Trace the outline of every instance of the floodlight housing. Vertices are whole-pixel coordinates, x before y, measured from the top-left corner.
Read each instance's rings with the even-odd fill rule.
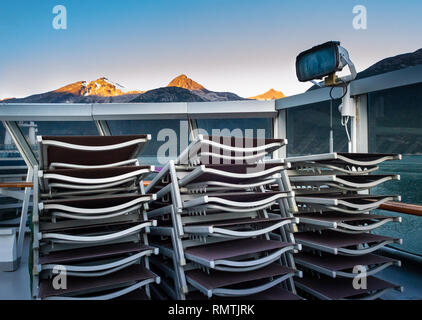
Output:
[[[352,75],[340,79],[343,81],[350,81],[356,78],[356,71],[354,65],[350,59],[347,50],[340,46],[340,42],[336,41],[330,41],[314,47],[299,54],[296,59],[296,72],[298,80],[302,82],[310,81],[327,77],[326,81],[326,85],[335,85],[337,80],[335,73],[339,71],[342,71],[345,66],[348,65]]]

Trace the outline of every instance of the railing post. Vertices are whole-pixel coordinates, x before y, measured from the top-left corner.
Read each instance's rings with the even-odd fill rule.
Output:
[[[22,206],[20,221],[18,237],[17,254],[18,261],[18,265],[20,265],[22,259],[26,226],[28,214],[29,205],[31,193],[31,187],[26,187],[24,192],[24,196]],[[33,184],[37,183],[36,175],[37,173],[37,166],[34,166],[34,169],[28,167],[27,179],[26,177],[26,182],[33,182]],[[34,205],[34,199],[32,204]]]
[[[286,139],[287,137],[287,113],[286,109],[280,109],[282,110],[278,110],[278,114],[277,115],[273,120],[273,138],[280,139]],[[279,159],[282,158],[286,158],[287,156],[287,147],[286,145],[274,152],[275,157]]]
[[[101,136],[112,136],[111,131],[106,121],[102,120],[96,120],[95,123],[98,131]]]
[[[368,98],[367,94],[363,94],[355,97],[356,107],[356,152],[361,153],[365,153],[369,152],[368,119]]]

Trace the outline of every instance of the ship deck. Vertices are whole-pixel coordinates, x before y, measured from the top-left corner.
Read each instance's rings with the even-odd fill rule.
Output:
[[[394,266],[386,269],[377,274],[378,277],[384,280],[393,282],[404,287],[405,288],[403,292],[399,292],[394,290],[388,292],[382,296],[381,300],[422,300],[422,285],[421,266],[414,262],[402,260],[402,266],[400,267]],[[0,272],[0,300],[31,300],[30,285],[30,280],[28,266],[28,256],[26,253],[22,258],[22,262],[19,268],[13,272]],[[24,247],[24,252],[29,252],[29,237],[26,237]]]

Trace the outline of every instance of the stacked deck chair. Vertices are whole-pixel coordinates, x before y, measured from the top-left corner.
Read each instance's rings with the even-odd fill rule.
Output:
[[[401,218],[371,214],[372,210],[377,209],[383,202],[401,199],[397,195],[373,195],[368,191],[384,182],[399,179],[399,175],[377,175],[373,173],[383,161],[401,159],[400,155],[388,154],[330,153],[326,154],[287,158],[292,167],[288,172],[299,210],[295,216],[300,218],[300,232],[295,233],[295,240],[303,246],[303,250],[295,256],[295,261],[304,272],[304,277],[296,280],[296,286],[303,296],[321,299],[376,299],[389,289],[402,290],[400,286],[387,282],[375,277],[376,273],[392,265],[400,266],[400,261],[373,253],[384,246],[393,243],[401,243],[401,239],[397,239],[372,233],[378,227],[389,222],[401,222]],[[366,272],[366,287],[359,275],[364,276],[362,272]]]
[[[32,293],[34,298],[47,299],[92,300],[119,298],[141,299],[150,297],[149,284],[160,282],[160,278],[149,269],[149,256],[158,254],[158,249],[149,245],[147,235],[149,228],[156,225],[156,221],[148,219],[145,212],[147,202],[156,199],[154,195],[142,193],[143,177],[153,171],[155,167],[139,165],[137,157],[150,138],[149,134],[131,136],[76,136],[70,137],[46,136],[38,137],[40,156],[40,168],[37,173],[38,181],[34,188],[34,197],[39,203],[34,209],[32,218],[33,238]],[[66,276],[65,284],[60,280],[59,275]]]
[[[157,175],[145,189],[145,193],[155,193],[158,199],[149,203],[148,219],[158,219],[158,225],[151,228],[150,242],[160,250],[160,255],[151,259],[151,267],[162,279],[160,286],[152,286],[153,291],[159,298],[184,299],[273,299],[288,300],[301,299],[296,294],[293,277],[302,275],[295,267],[292,252],[300,250],[300,246],[295,243],[292,231],[298,221],[291,212],[294,208],[294,194],[285,186],[287,164],[281,160],[270,163],[263,162],[264,158],[285,144],[285,139],[248,139],[228,137],[216,137],[199,135],[179,157],[176,161],[170,161]],[[272,191],[266,188],[274,183],[280,185],[280,191]],[[273,208],[280,208],[277,214],[272,213]]]

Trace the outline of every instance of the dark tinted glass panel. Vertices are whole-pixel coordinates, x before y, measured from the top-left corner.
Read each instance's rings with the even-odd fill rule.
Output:
[[[402,202],[422,205],[422,156],[413,155],[403,156],[402,161],[393,161],[380,165],[379,174],[400,174],[401,178],[399,181],[393,181],[385,183],[376,188],[372,189],[372,193],[377,194],[396,194],[402,196]],[[381,215],[402,216],[402,223],[390,223],[383,226],[376,230],[376,233],[389,235],[399,238],[403,238],[403,245],[394,244],[393,246],[399,249],[422,255],[422,242],[420,238],[420,233],[422,229],[422,219],[421,217],[398,213],[378,210]]]
[[[151,134],[151,139],[146,147],[142,152],[140,156],[141,163],[156,165],[164,165],[168,160],[176,158],[180,151],[181,134],[185,140],[189,138],[188,123],[186,120],[182,121],[176,120],[122,120],[120,121],[109,121],[107,122],[113,135],[138,134]],[[177,151],[175,155],[167,149],[165,153],[160,156],[160,150],[163,150],[163,144],[169,144],[169,140],[171,147],[175,147]]]
[[[252,118],[250,119],[201,119],[197,120],[197,125],[200,130],[209,135],[235,136],[238,137],[259,137],[272,138],[272,127],[270,118]]]
[[[14,143],[10,136],[7,132],[5,127],[1,123],[0,125],[0,159],[5,158],[19,158],[20,156]]]
[[[389,162],[380,165],[380,174],[400,174],[402,180],[386,183],[372,190],[374,194],[400,194],[403,202],[422,205],[422,84],[418,84],[371,93],[368,96],[369,140],[369,152],[392,153],[399,153],[403,155],[403,160]],[[384,211],[379,212],[383,214],[398,216],[402,216],[403,222],[385,225],[378,229],[377,232],[403,238],[403,245],[392,245],[400,249],[422,255],[422,242],[420,238],[420,230],[422,230],[422,218],[420,217]]]
[[[1,150],[5,149],[6,146],[5,145],[6,143],[5,142],[6,130],[2,123],[0,126],[0,148]]]
[[[325,101],[300,107],[292,108],[287,110],[287,133],[288,143],[287,150],[288,156],[294,156],[314,154],[329,153],[330,118],[330,101]],[[341,124],[340,114],[338,110],[340,99],[333,102],[332,112],[333,120],[333,129],[334,151],[343,152],[347,152],[347,136],[344,128]]]
[[[371,152],[411,154],[422,154],[422,84],[402,87],[371,93],[368,96],[369,130],[369,144]]]
[[[60,135],[64,136],[79,135],[99,135],[99,133],[94,122],[92,121],[59,121],[55,122],[45,121],[41,121],[36,123],[37,135]]]

